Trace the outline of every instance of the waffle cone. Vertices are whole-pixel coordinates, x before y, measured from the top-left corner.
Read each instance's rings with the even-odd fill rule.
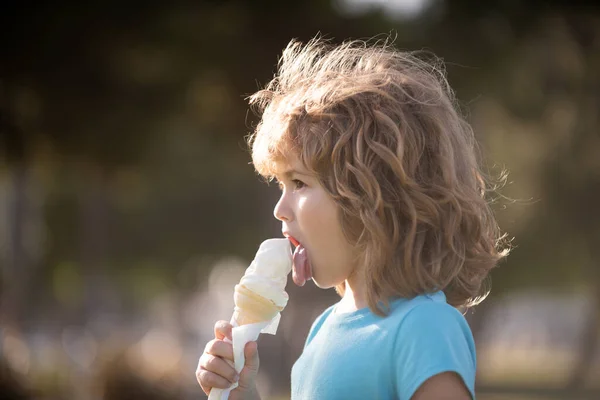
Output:
[[[254,292],[243,285],[235,285],[235,295],[234,293],[235,308],[233,317],[239,326],[260,322],[269,321],[275,317],[283,308],[278,306],[270,300]]]

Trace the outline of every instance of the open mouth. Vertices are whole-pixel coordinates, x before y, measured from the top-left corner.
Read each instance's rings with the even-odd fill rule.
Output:
[[[312,268],[305,248],[301,245],[299,241],[285,232],[284,231],[284,236],[288,238],[291,247],[293,262],[292,268],[293,272],[292,276],[295,283],[299,286],[303,286],[307,280],[312,279]]]
[[[290,236],[288,236],[288,238],[290,242],[292,253],[300,244],[296,239]]]

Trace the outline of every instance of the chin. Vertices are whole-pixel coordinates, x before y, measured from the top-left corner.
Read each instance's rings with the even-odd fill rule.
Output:
[[[318,277],[313,276],[311,279],[314,284],[319,288],[324,289],[328,289],[330,286],[327,285],[323,280]]]
[[[318,288],[323,289],[329,289],[334,288],[338,285],[342,283],[343,281],[338,282],[329,280],[329,281],[322,279],[317,278],[319,277],[313,277],[312,280],[313,282]]]
[[[328,289],[332,287],[332,286],[321,283],[315,279],[313,278],[312,280],[315,285],[316,286],[321,289]]]

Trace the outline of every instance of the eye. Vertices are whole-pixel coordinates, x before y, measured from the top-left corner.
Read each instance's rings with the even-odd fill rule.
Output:
[[[303,181],[296,179],[294,179],[290,181],[293,185],[293,189],[295,190],[299,190],[307,186]],[[280,190],[283,191],[285,187],[284,183],[280,181],[277,181],[277,184]]]
[[[294,184],[294,188],[297,190],[301,189],[307,185],[302,181],[297,179],[292,180],[292,181]]]

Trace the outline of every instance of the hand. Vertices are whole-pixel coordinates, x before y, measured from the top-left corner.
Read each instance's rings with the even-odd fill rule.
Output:
[[[207,343],[204,352],[200,358],[196,374],[197,379],[203,391],[208,395],[212,388],[229,388],[233,383],[237,381],[239,386],[230,393],[229,400],[241,400],[260,399],[256,387],[255,382],[259,367],[259,360],[257,346],[256,342],[248,342],[244,350],[245,356],[245,364],[239,376],[235,370],[233,362],[233,348],[231,343],[225,341],[226,338],[232,341],[232,325],[225,321],[218,321],[214,326],[215,339]]]

